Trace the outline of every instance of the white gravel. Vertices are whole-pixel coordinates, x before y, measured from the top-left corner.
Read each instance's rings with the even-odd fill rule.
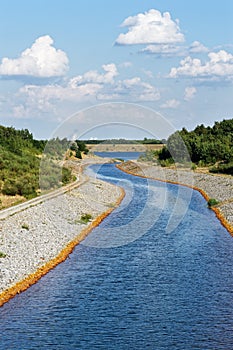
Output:
[[[0,257],[0,293],[17,282],[22,280],[47,262],[56,257],[62,249],[80,233],[88,225],[79,223],[82,214],[91,214],[94,219],[114,205],[122,194],[121,189],[108,183],[94,179],[91,179],[79,187],[57,197],[47,200],[43,203],[30,207],[4,219],[0,220],[0,252],[6,254],[6,257]]]

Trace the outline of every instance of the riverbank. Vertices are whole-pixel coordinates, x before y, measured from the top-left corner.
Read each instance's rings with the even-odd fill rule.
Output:
[[[219,204],[215,207],[212,208],[221,222],[233,237],[233,178],[229,176],[218,175],[199,173],[189,170],[166,168],[140,162],[133,162],[129,161],[118,165],[118,168],[128,173],[135,175],[172,183],[184,185],[197,190],[204,196],[207,201],[211,198],[218,200]]]
[[[0,306],[19,293],[25,290],[58,264],[66,259],[76,245],[80,243],[95,226],[96,226],[119,205],[124,196],[124,191],[120,188],[105,182],[94,179],[86,179],[86,181],[82,182],[74,188],[69,190],[54,197],[46,199],[44,202],[35,204],[19,211],[14,213],[0,221]],[[81,218],[87,214],[91,217],[90,222],[85,222]]]

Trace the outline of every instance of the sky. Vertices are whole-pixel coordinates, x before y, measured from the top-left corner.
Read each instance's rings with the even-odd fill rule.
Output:
[[[116,1],[102,0],[42,0],[38,1],[24,0],[1,1],[0,24],[0,124],[20,129],[25,128],[29,129],[37,139],[48,139],[57,132],[61,134],[75,129],[75,135],[87,135],[94,138],[120,137],[135,138],[154,136],[160,138],[167,137],[171,131],[184,127],[191,131],[197,124],[212,125],[216,121],[233,118],[233,2],[229,0],[217,1],[153,0],[120,0]],[[112,127],[99,127],[108,124]]]

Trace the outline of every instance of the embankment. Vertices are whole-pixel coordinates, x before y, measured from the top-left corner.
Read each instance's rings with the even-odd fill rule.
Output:
[[[217,206],[211,208],[223,225],[233,237],[233,178],[229,176],[216,175],[199,173],[194,172],[190,170],[164,168],[139,162],[133,162],[129,161],[118,165],[118,168],[128,173],[139,176],[153,179],[166,182],[183,185],[199,191],[207,201],[211,198],[214,198],[220,202]]]
[[[105,182],[94,179],[90,179],[64,193],[58,194],[52,198],[47,198],[45,201],[37,203],[17,211],[9,216],[3,218],[0,222],[0,252],[2,253],[0,259],[0,307],[17,294],[25,290],[31,285],[35,283],[44,275],[58,264],[66,259],[76,245],[80,243],[95,226],[96,226],[119,205],[124,196],[124,191],[120,188]],[[91,214],[92,220],[86,224],[80,221],[82,214]]]

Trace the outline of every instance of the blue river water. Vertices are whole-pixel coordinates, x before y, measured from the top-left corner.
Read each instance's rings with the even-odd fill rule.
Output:
[[[100,177],[125,188],[126,196],[121,205],[95,229],[83,243],[79,245],[66,261],[58,266],[25,292],[19,295],[0,308],[0,343],[2,349],[60,349],[64,350],[83,349],[120,349],[187,350],[191,349],[216,350],[233,350],[233,239],[221,225],[200,194],[187,188],[179,194],[179,186],[144,179],[123,173],[111,164],[106,164],[101,167],[93,166],[88,170]],[[167,229],[174,203],[178,194],[182,203],[186,203],[186,210],[171,232]],[[117,241],[114,236],[120,235]]]

